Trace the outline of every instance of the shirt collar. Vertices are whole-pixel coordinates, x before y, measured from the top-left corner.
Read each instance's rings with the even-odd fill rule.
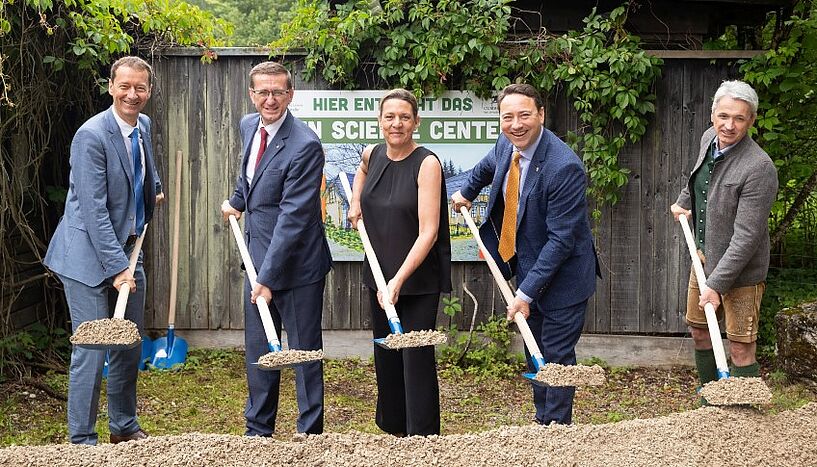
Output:
[[[520,153],[522,158],[526,159],[527,161],[531,161],[541,140],[544,133],[544,127],[541,127],[541,130],[535,142],[523,151],[519,149],[514,146],[514,150]]]
[[[719,143],[717,135],[713,138],[712,145],[712,149],[713,159],[717,160],[726,155],[737,143],[723,148],[719,148]]]
[[[119,116],[116,111],[112,105],[111,111],[123,136],[127,138],[132,134],[134,128],[137,128],[131,125]],[[137,127],[138,125],[138,118],[137,120]],[[140,127],[140,133],[142,130]]]

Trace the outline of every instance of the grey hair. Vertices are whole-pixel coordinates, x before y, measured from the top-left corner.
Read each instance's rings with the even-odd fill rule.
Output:
[[[756,92],[750,85],[742,81],[736,80],[731,81],[724,81],[717,90],[713,99],[712,110],[713,114],[721,98],[728,97],[746,102],[749,106],[753,117],[757,115],[758,104],[759,100]]]

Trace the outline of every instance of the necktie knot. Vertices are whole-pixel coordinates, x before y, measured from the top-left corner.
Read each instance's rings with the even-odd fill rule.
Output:
[[[139,138],[140,134],[139,129],[138,127],[135,127],[130,135],[131,138]]]

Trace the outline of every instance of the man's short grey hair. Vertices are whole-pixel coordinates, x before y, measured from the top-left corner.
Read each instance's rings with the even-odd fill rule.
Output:
[[[750,85],[742,81],[736,80],[731,81],[724,81],[717,90],[713,98],[712,111],[714,113],[720,99],[724,97],[729,97],[746,102],[749,106],[753,117],[757,115],[758,104],[759,100],[756,92]]]

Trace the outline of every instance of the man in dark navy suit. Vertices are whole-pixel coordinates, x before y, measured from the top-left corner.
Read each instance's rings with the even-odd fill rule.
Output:
[[[539,342],[545,361],[568,365],[576,363],[575,348],[583,327],[587,302],[595,290],[595,279],[598,269],[589,222],[586,198],[587,177],[581,160],[565,143],[544,127],[545,112],[543,98],[531,85],[514,83],[497,95],[502,133],[493,149],[475,166],[460,190],[451,197],[455,211],[462,206],[469,208],[483,187],[491,184],[487,219],[479,229],[483,240],[508,280],[516,274],[518,286],[514,300],[507,308],[507,316],[510,321],[516,313],[522,313]],[[536,422],[571,424],[574,387],[549,387],[533,386]],[[528,367],[535,371],[528,353]]]
[[[239,124],[243,143],[242,163],[233,195],[223,202],[221,209],[225,221],[231,214],[238,217],[246,211],[245,228],[247,246],[257,273],[257,285],[251,288],[248,279],[245,284],[245,342],[249,395],[245,410],[247,436],[269,436],[274,432],[278,405],[280,371],[261,371],[251,364],[268,352],[267,341],[255,301],[260,295],[267,300],[279,336],[282,323],[286,326],[288,344],[291,349],[317,350],[322,348],[321,320],[325,277],[331,267],[331,257],[322,222],[320,192],[324,163],[322,146],[316,134],[287,110],[294,93],[291,75],[285,67],[275,62],[262,62],[251,70],[249,95],[258,112],[244,116]],[[318,361],[296,366],[296,391],[299,410],[297,429],[300,433],[318,434],[323,432],[323,408],[324,388],[322,363]]]

